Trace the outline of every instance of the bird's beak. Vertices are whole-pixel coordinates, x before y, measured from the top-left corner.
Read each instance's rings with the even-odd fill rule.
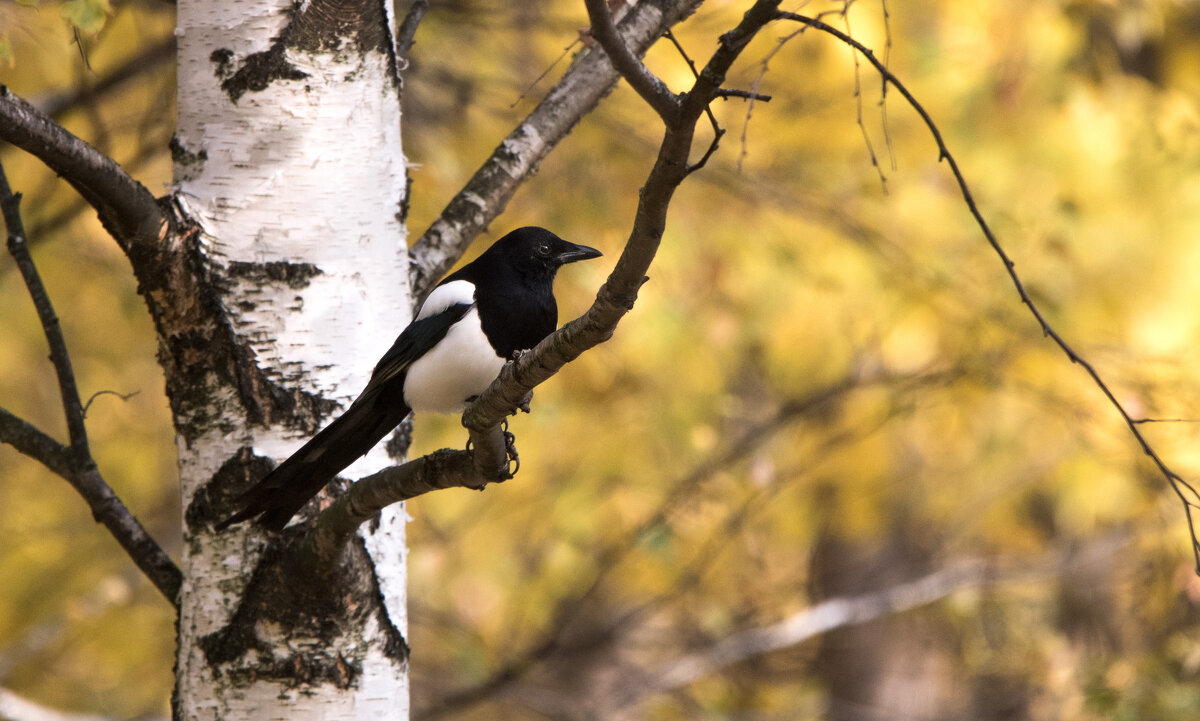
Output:
[[[601,252],[591,247],[564,242],[565,247],[557,253],[557,259],[560,264],[565,264],[603,256]]]

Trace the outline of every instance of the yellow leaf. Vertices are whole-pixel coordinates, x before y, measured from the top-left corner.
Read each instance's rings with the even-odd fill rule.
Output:
[[[108,0],[69,0],[63,6],[60,11],[61,16],[72,24],[82,32],[87,33],[94,33],[103,28],[111,8]]]

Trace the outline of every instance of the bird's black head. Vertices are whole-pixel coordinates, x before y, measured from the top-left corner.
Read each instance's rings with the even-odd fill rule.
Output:
[[[515,269],[525,275],[542,275],[547,274],[552,278],[558,268],[565,264],[601,256],[600,251],[590,247],[571,243],[560,238],[553,233],[543,228],[530,226],[517,229],[507,234],[493,245],[486,253],[501,256]]]

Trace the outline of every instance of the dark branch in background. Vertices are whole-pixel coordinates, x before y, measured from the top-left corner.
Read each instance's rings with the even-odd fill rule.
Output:
[[[871,50],[843,32],[817,19],[789,12],[777,12],[777,18],[798,22],[831,35],[853,48],[871,63],[886,83],[894,87],[918,114],[929,130],[938,148],[939,159],[947,162],[972,216],[991,247],[1003,262],[1006,270],[1023,303],[1034,317],[1044,336],[1049,337],[1063,352],[1072,363],[1080,365],[1119,414],[1143,451],[1167,481],[1183,505],[1190,536],[1196,572],[1200,576],[1200,539],[1197,535],[1194,513],[1200,510],[1200,492],[1165,463],[1139,429],[1139,420],[1131,416],[1093,365],[1071,347],[1046,319],[1031,297],[1015,269],[1015,265],[1001,245],[980,211],[958,164],[950,152],[938,128],[929,114],[906,87]]]
[[[37,157],[51,169],[68,181],[97,211],[102,222],[127,254],[133,256],[137,246],[157,243],[163,239],[170,229],[169,217],[164,214],[154,196],[143,186],[119,167],[117,163],[63,128],[43,113],[11,92],[6,86],[0,84],[0,139],[5,140]]]
[[[144,74],[158,70],[161,65],[173,60],[176,50],[176,39],[172,36],[154,45],[146,48],[107,74],[96,83],[69,93],[58,95],[40,104],[42,111],[52,118],[61,119],[64,114],[94,100],[97,95],[101,95],[113,90],[128,81],[133,80]]]
[[[1059,548],[1035,557],[966,559],[950,563],[938,570],[908,581],[858,595],[829,598],[771,624],[735,633],[653,670],[629,669],[615,685],[616,693],[605,708],[607,715],[616,716],[617,712],[645,701],[647,697],[677,689],[735,664],[776,651],[795,646],[836,629],[853,626],[936,603],[960,591],[1027,583],[1032,580],[1061,574],[1065,569],[1083,564],[1111,564],[1113,555],[1128,542],[1130,533],[1124,532],[1104,537],[1083,549],[1076,547]]]
[[[32,298],[50,348],[50,358],[55,369],[67,423],[70,445],[64,446],[33,426],[4,409],[0,409],[0,440],[39,462],[71,483],[87,502],[97,522],[103,523],[154,585],[175,605],[182,580],[181,572],[113,492],[98,470],[89,450],[84,415],[69,356],[58,319],[29,252],[19,209],[20,195],[12,193],[2,166],[0,166],[0,204],[7,229],[7,247],[15,261]]]
[[[410,249],[411,279],[414,298],[420,300],[449,269],[482,230],[503,211],[514,192],[536,169],[541,161],[585,114],[591,111],[603,96],[609,92],[619,77],[604,51],[597,47],[583,50],[562,77],[535,108],[503,141]],[[616,28],[632,53],[643,54],[670,27],[690,14],[701,0],[643,0],[630,8]]]

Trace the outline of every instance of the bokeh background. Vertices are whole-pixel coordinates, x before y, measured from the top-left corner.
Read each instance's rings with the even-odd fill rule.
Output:
[[[1193,719],[1200,715],[1200,595],[1181,506],[1094,384],[1041,334],[975,226],[919,118],[832,38],[779,25],[767,30],[744,55],[726,85],[771,94],[770,103],[721,102],[713,109],[727,131],[718,154],[677,193],[660,255],[636,307],[610,342],[588,353],[536,392],[533,414],[514,420],[523,463],[517,479],[483,493],[450,490],[411,502],[410,598],[416,719]],[[1200,367],[1200,3],[1189,0],[861,0],[831,22],[877,50],[935,118],[985,214],[1047,318],[1101,372],[1134,415],[1160,455],[1187,480],[1200,481]],[[5,446],[0,453],[0,687],[55,708],[122,718],[167,716],[174,642],[173,614],[63,481]],[[151,326],[124,259],[77,196],[31,157],[0,148],[64,329],[85,398],[101,391],[87,413],[94,452],[106,477],[155,536],[177,554],[179,514],[173,438]],[[409,227],[415,238],[565,66],[586,21],[581,3],[436,0],[420,29],[405,87],[405,134],[413,181]],[[160,0],[0,1],[0,81],[112,156],[156,194],[169,191],[174,110],[173,4]],[[491,237],[528,223],[607,251],[607,260],[567,268],[557,286],[564,318],[584,310],[619,250],[661,134],[656,118],[622,85],[559,146],[491,228]],[[0,405],[47,430],[66,435],[45,342],[13,262],[0,257]],[[916,578],[943,583],[929,601],[767,651],[720,656],[749,637],[830,599],[874,597]],[[749,3],[711,0],[676,35],[699,63]],[[464,442],[457,419],[420,417],[414,452]],[[676,90],[687,86],[690,70],[667,43],[647,60]],[[812,14],[837,6],[790,2],[783,7]],[[681,677],[684,662],[702,662],[703,672]]]

